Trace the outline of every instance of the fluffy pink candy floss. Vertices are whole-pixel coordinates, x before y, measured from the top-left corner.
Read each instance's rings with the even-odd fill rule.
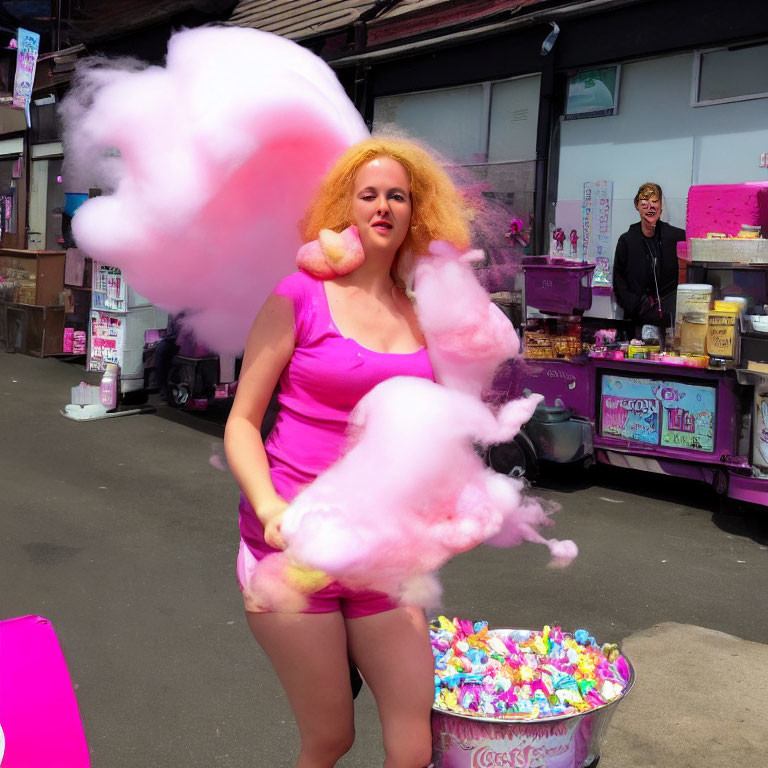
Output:
[[[439,383],[399,376],[379,384],[361,400],[350,418],[351,446],[342,458],[299,494],[287,510],[281,527],[289,546],[284,556],[321,570],[349,585],[377,588],[404,602],[435,606],[441,590],[433,572],[455,555],[483,543],[510,547],[528,540],[548,545],[555,565],[565,565],[578,553],[574,543],[543,538],[538,529],[552,523],[538,501],[525,495],[523,482],[489,470],[474,450],[473,443],[489,444],[510,440],[530,417],[541,397],[537,395],[507,403],[495,412],[480,397],[498,365],[519,352],[519,342],[512,326],[477,283],[469,260],[449,244],[433,243],[428,254],[417,260],[414,287],[418,315]]]
[[[327,229],[320,230],[318,239],[305,244],[297,251],[296,262],[298,267],[323,280],[348,274],[358,268],[363,262],[365,258],[357,227],[352,225],[340,233]]]
[[[482,251],[471,251],[463,255],[449,243],[436,241],[430,244],[428,256],[416,259],[414,271],[414,292],[417,298],[416,309],[420,324],[426,337],[436,378],[441,384],[479,397],[500,364],[517,356],[520,348],[519,340],[509,320],[497,306],[490,301],[488,293],[478,282],[471,264],[483,257]]]
[[[278,36],[248,28],[210,27],[179,32],[170,39],[165,67],[89,58],[80,68],[74,87],[62,104],[66,163],[64,175],[66,191],[85,192],[95,186],[106,193],[83,203],[72,221],[78,246],[94,259],[122,268],[127,282],[150,301],[172,312],[188,310],[185,322],[192,326],[199,340],[218,352],[240,353],[257,310],[277,282],[296,268],[294,259],[301,242],[297,227],[317,186],[331,165],[350,145],[369,136],[364,123],[330,68],[309,50]],[[229,71],[250,73],[248,77],[221,77],[221,52],[225,52]]]
[[[200,341],[220,352],[239,352],[258,307],[278,280],[291,271],[300,245],[297,226],[322,175],[348,146],[368,136],[364,123],[328,66],[307,50],[280,37],[244,28],[206,28],[180,32],[170,39],[166,67],[87,63],[62,107],[67,165],[64,176],[69,192],[101,187],[107,194],[85,202],[72,220],[78,244],[91,257],[121,268],[132,287],[158,305],[173,312],[184,309]],[[271,558],[265,591],[280,594],[279,569],[287,555],[350,583],[374,586],[407,601],[434,604],[440,589],[431,573],[455,554],[483,542],[509,546],[526,540],[544,542],[561,564],[575,555],[575,544],[544,539],[537,530],[550,522],[538,502],[523,495],[523,483],[487,470],[471,444],[510,440],[532,413],[537,397],[510,403],[495,413],[479,397],[499,364],[517,354],[519,345],[514,329],[477,282],[469,262],[478,254],[462,254],[447,243],[433,243],[428,254],[417,259],[414,277],[417,310],[439,384],[402,378],[384,382],[362,400],[351,418],[356,437],[351,451],[298,496],[285,515],[284,531],[290,545],[288,553]],[[309,269],[352,269],[361,256],[352,229],[338,235],[325,233],[299,257]],[[224,49],[232,70],[254,72],[252,79],[220,78],[219,57]]]

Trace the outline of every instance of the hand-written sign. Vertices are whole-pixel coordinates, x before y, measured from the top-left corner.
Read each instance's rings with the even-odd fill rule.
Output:
[[[721,358],[733,358],[735,354],[736,340],[736,316],[728,314],[713,314],[709,314],[707,340],[707,352],[709,355]]]

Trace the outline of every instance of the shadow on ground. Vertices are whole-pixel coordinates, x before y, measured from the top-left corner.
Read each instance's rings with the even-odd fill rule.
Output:
[[[724,532],[750,539],[759,545],[768,546],[768,509],[758,505],[737,501],[718,495],[705,483],[635,470],[598,465],[586,471],[581,468],[554,465],[545,469],[539,477],[535,487],[565,493],[574,493],[593,487],[633,494],[646,498],[659,500],[688,507],[711,511],[713,523]],[[682,514],[694,514],[690,511]]]
[[[232,404],[231,400],[214,401],[205,410],[196,410],[172,407],[163,402],[158,394],[151,394],[148,402],[156,408],[155,416],[162,419],[178,424],[211,436],[223,439],[225,426]]]
[[[762,546],[768,546],[768,508],[727,499],[722,501],[717,510],[713,513],[712,522],[724,532],[734,535],[747,538]]]
[[[699,482],[658,474],[597,464],[588,470],[564,465],[553,465],[544,469],[536,484],[539,487],[564,493],[576,492],[597,486],[605,489],[640,495],[649,498],[684,504],[702,509],[715,509],[717,497],[709,486]]]

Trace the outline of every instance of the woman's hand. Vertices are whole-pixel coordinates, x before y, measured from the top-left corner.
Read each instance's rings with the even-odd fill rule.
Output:
[[[289,505],[288,502],[280,497],[276,497],[273,501],[267,504],[260,505],[257,511],[257,516],[264,526],[264,535],[265,541],[269,546],[282,550],[286,548],[286,543],[281,532],[281,526],[284,513]]]

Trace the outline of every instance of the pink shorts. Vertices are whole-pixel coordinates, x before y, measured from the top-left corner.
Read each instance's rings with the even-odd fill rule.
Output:
[[[400,607],[387,594],[372,590],[354,590],[335,581],[322,589],[307,596],[307,604],[298,612],[310,614],[328,613],[340,611],[344,618],[353,619],[385,612]],[[249,581],[249,577],[259,560],[248,546],[241,539],[237,563],[237,575],[240,588],[243,593],[246,611],[257,612],[265,612],[264,608],[255,603],[251,600],[245,586]],[[265,546],[271,551],[277,551]]]

